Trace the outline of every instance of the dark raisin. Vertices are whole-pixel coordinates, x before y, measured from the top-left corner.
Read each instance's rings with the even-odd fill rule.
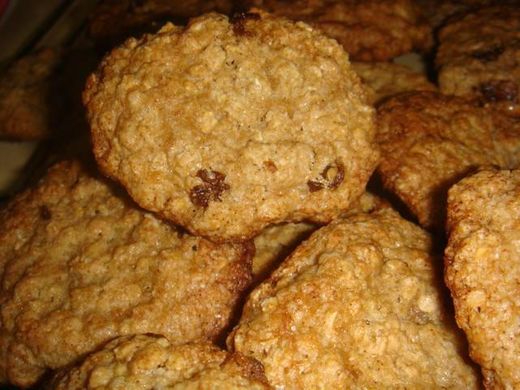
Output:
[[[321,173],[319,178],[307,182],[308,187],[310,192],[315,192],[327,188],[333,190],[337,188],[343,182],[345,173],[344,170],[344,165],[341,161],[337,160],[334,164],[328,164]]]
[[[483,62],[488,62],[496,60],[504,51],[505,50],[503,46],[501,45],[496,45],[494,46],[475,51],[470,55],[474,58],[479,60]]]
[[[317,181],[311,180],[307,182],[307,183],[310,192],[316,192],[323,189],[325,187],[323,183]]]
[[[480,85],[480,91],[486,101],[493,102],[504,101],[517,102],[518,94],[518,87],[516,83],[512,81],[508,80],[501,80],[497,81],[493,81],[486,83]]]
[[[230,19],[230,21],[233,25],[233,31],[235,35],[240,36],[251,36],[252,34],[245,29],[245,24],[247,20],[260,20],[260,15],[256,13],[245,12],[241,12],[233,15]]]
[[[205,170],[198,170],[196,176],[200,178],[203,182],[203,183],[192,188],[189,195],[191,202],[195,205],[200,207],[207,208],[210,201],[221,201],[221,196],[223,192],[230,189],[230,186],[225,181],[225,175],[217,171],[203,169]]]
[[[49,209],[46,205],[42,205],[39,209],[40,217],[44,220],[50,220],[52,217],[52,215]]]

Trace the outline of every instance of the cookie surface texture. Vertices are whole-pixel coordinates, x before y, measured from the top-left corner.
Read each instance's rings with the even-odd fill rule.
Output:
[[[193,343],[176,346],[171,344],[165,337],[150,335],[123,336],[110,342],[101,350],[90,355],[79,365],[71,369],[66,369],[56,375],[49,387],[55,390],[106,389],[121,389],[136,390],[164,388],[173,389],[246,389],[256,390],[269,389],[261,365],[256,361],[239,354],[230,354],[209,343]]]
[[[416,50],[423,51],[431,45],[431,30],[425,19],[420,15],[413,1],[407,0],[299,0],[295,1],[273,0],[245,0],[243,7],[252,6],[261,8],[278,15],[307,22],[341,43],[352,59],[358,61],[387,61],[402,54]]]
[[[499,111],[482,107],[477,102],[458,97],[429,92],[416,92],[401,95],[388,99],[378,107],[378,133],[377,138],[381,148],[383,157],[378,169],[385,187],[398,196],[418,219],[421,225],[429,229],[440,230],[444,229],[446,199],[448,188],[469,173],[482,166],[494,166],[511,169],[520,163],[520,121],[513,117],[505,116]]]
[[[439,69],[439,86],[443,93],[461,96],[475,96],[485,103],[495,105],[503,109],[506,114],[520,116],[520,2],[514,5],[499,5],[483,8],[449,23],[444,26],[439,33],[439,48],[435,58],[436,65]]]
[[[268,280],[254,290],[246,303],[241,320],[228,339],[228,345],[235,350],[259,360],[263,364],[267,378],[274,387],[287,389],[318,388],[336,389],[347,388],[477,388],[477,377],[472,367],[467,365],[463,337],[458,331],[451,314],[443,306],[443,288],[439,275],[440,259],[431,255],[431,243],[429,235],[417,226],[404,220],[393,210],[387,208],[368,214],[359,214],[335,221],[316,232],[293,252]]]
[[[57,70],[62,59],[60,50],[47,48],[28,55],[12,63],[9,67],[0,77],[0,139],[21,141],[40,140],[50,136],[53,128],[52,115],[62,104],[58,91],[54,89],[57,77]]]
[[[467,335],[471,357],[482,366],[485,387],[491,389],[512,389],[520,387],[520,325],[518,319],[520,315],[520,249],[518,245],[520,238],[520,170],[508,171],[486,170],[464,179],[450,189],[448,200],[448,224],[449,240],[445,255],[445,278],[454,300],[457,322]]]
[[[251,252],[246,244],[215,244],[204,239],[188,235],[138,208],[121,190],[117,191],[105,181],[91,175],[75,162],[66,162],[52,168],[38,186],[19,195],[0,213],[0,274],[2,282],[0,293],[0,380],[23,386],[33,385],[47,369],[66,366],[116,336],[149,332],[164,335],[173,343],[216,338],[227,325],[239,296],[251,279]]]
[[[374,143],[373,111],[366,103],[365,91],[349,63],[347,55],[337,43],[302,23],[296,23],[259,12],[239,15],[229,21],[224,15],[210,14],[192,20],[185,29],[167,25],[156,35],[130,41],[107,56],[96,73],[89,79],[84,95],[90,121],[96,159],[104,172],[122,183],[139,205],[187,228],[192,233],[209,237],[215,241],[248,239],[270,223],[303,221],[328,222],[349,207],[350,202],[360,196],[378,158]]]
[[[360,62],[353,62],[352,66],[362,80],[373,92],[370,96],[370,100],[374,104],[386,98],[403,92],[418,91],[436,91],[436,86],[429,82],[426,76],[422,73],[417,72],[404,65],[388,62],[372,62],[368,63]]]

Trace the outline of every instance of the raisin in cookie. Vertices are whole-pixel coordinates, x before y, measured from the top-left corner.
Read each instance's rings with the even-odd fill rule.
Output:
[[[374,143],[373,111],[367,103],[366,93],[340,45],[303,23],[284,20],[259,11],[255,13],[240,14],[230,20],[224,15],[209,14],[193,19],[185,29],[167,24],[159,33],[137,40],[131,39],[104,59],[98,71],[90,77],[83,95],[90,122],[96,160],[104,172],[122,183],[139,205],[187,228],[192,233],[208,237],[215,241],[250,239],[269,224],[302,221],[328,222],[348,208],[350,203],[360,196],[378,160],[378,152]]]

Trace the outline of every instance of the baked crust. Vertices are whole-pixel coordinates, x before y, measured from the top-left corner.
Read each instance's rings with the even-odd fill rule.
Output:
[[[463,335],[459,334],[450,313],[444,308],[442,283],[439,279],[438,258],[432,255],[430,236],[420,228],[403,219],[393,210],[386,208],[367,214],[359,214],[335,221],[316,232],[293,252],[269,278],[251,293],[245,306],[241,320],[228,339],[229,348],[262,361],[269,382],[276,388],[294,389],[309,388],[462,388],[478,388],[478,378],[472,367],[466,363]]]
[[[416,92],[397,96],[389,99],[378,107],[378,133],[377,138],[382,151],[382,159],[378,169],[385,187],[398,196],[418,219],[421,225],[430,229],[443,230],[445,221],[446,196],[448,188],[470,172],[481,166],[496,166],[506,168],[518,166],[520,145],[520,121],[512,117],[504,116],[501,112],[480,106],[477,102],[459,97],[429,92]]]
[[[105,181],[89,173],[76,162],[64,162],[54,166],[37,186],[15,197],[0,214],[0,276],[2,281],[0,295],[0,382],[8,381],[21,386],[32,386],[48,368],[55,369],[69,364],[113,338],[122,335],[151,332],[165,335],[174,344],[219,337],[233,315],[240,296],[251,280],[251,250],[248,244],[215,244],[199,237],[191,236],[135,206],[126,195]]]
[[[511,389],[520,387],[520,325],[518,321],[520,314],[520,252],[518,245],[520,238],[520,170],[508,171],[484,170],[459,182],[450,189],[448,197],[448,227],[449,239],[445,254],[445,278],[452,295],[455,306],[457,323],[466,333],[469,343],[471,357],[482,366],[485,387],[489,389]]]
[[[270,389],[266,381],[261,364],[255,360],[244,356],[238,353],[230,354],[209,343],[195,343],[180,345],[171,344],[165,337],[150,335],[122,336],[110,342],[101,350],[90,355],[80,364],[70,369],[61,370],[53,379],[47,388],[56,390],[105,389],[120,389],[135,390],[163,388],[188,389],[246,389],[257,390]]]
[[[253,237],[269,224],[307,220],[325,224],[348,208],[350,203],[360,196],[378,160],[378,153],[374,144],[373,110],[366,102],[366,94],[345,53],[337,43],[304,24],[276,18],[260,11],[256,13],[241,14],[230,20],[223,15],[209,14],[195,19],[184,29],[168,24],[158,34],[138,40],[131,39],[104,59],[97,73],[90,77],[84,95],[91,127],[95,156],[102,170],[122,183],[138,204],[186,228],[194,234],[205,236],[215,241],[242,240]]]

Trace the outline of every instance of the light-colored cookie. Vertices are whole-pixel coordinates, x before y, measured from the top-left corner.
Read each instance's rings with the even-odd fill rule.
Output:
[[[520,116],[520,3],[508,6],[502,5],[482,8],[445,25],[439,33],[439,46],[435,59],[436,64],[439,69],[439,85],[442,92],[462,96],[474,96],[489,104],[497,105],[510,114]]]
[[[6,381],[23,386],[33,385],[46,370],[66,366],[116,336],[150,332],[164,335],[173,343],[184,343],[196,340],[217,338],[229,322],[241,293],[251,281],[251,250],[248,245],[230,244],[218,245],[201,238],[188,235],[173,226],[138,208],[121,190],[115,189],[105,181],[91,175],[76,163],[67,162],[54,166],[37,186],[17,196],[0,212],[0,278],[2,282],[0,293],[0,382]]]
[[[369,214],[359,214],[335,221],[316,232],[295,250],[269,278],[252,292],[246,303],[241,320],[228,339],[229,348],[257,359],[263,364],[268,381],[276,388],[293,389],[313,388],[334,389],[357,388],[428,388],[463,389],[478,388],[478,380],[473,368],[467,364],[463,336],[459,334],[449,311],[444,308],[442,282],[439,278],[440,259],[432,255],[430,236],[420,228],[405,220],[389,207]]]
[[[232,0],[104,0],[99,3],[92,13],[89,23],[89,34],[97,43],[103,46],[110,46],[131,36],[140,35],[146,32],[156,32],[166,21],[185,22],[188,18],[212,11],[228,14],[232,10]]]
[[[374,104],[383,99],[402,92],[417,91],[436,91],[436,86],[429,82],[424,74],[416,72],[404,65],[388,62],[377,62],[371,63],[353,62],[352,66],[363,82],[369,87],[372,93],[370,101]]]
[[[265,229],[254,239],[255,249],[255,254],[253,258],[253,274],[254,280],[258,281],[264,278],[276,268],[283,259],[314,231],[318,228],[318,225],[302,222],[300,223],[290,223],[271,226]],[[359,199],[355,201],[345,215],[360,213],[369,213],[386,205],[384,200],[366,191]]]
[[[0,77],[0,139],[17,140],[39,140],[49,137],[55,124],[53,121],[55,111],[60,110],[63,102],[56,85],[57,73],[62,58],[59,50],[47,48],[28,55],[12,63],[9,67]]]
[[[440,230],[444,228],[446,196],[449,187],[471,171],[481,166],[516,167],[520,162],[520,121],[511,117],[504,116],[501,112],[484,108],[475,102],[459,97],[429,92],[419,92],[394,96],[378,107],[378,141],[382,150],[382,160],[378,169],[385,187],[401,199],[424,227]]]
[[[421,51],[425,50],[430,47],[432,41],[431,30],[414,5],[413,1],[407,0],[301,0],[294,1],[273,0],[245,0],[242,7],[253,6],[262,8],[277,15],[286,17],[296,20],[302,20],[316,27],[341,43],[352,59],[358,61],[386,61],[415,49]]]
[[[88,356],[82,363],[70,369],[65,369],[55,375],[48,388],[53,390],[112,389],[138,390],[153,389],[240,389],[261,390],[269,389],[260,362],[237,353],[230,354],[209,343],[194,343],[175,346],[164,337],[151,335],[122,336],[110,342],[99,351]]]
[[[457,322],[467,335],[471,356],[482,368],[486,389],[520,389],[520,249],[518,244],[520,240],[520,171],[500,171],[486,170],[464,179],[450,189],[448,197],[448,225],[449,240],[445,255],[445,278],[454,300]]]
[[[90,77],[84,95],[91,127],[96,158],[103,171],[123,184],[138,204],[186,228],[194,234],[206,236],[215,241],[241,240],[253,237],[269,224],[307,220],[325,223],[340,215],[362,192],[379,158],[374,143],[373,111],[367,103],[365,91],[341,47],[335,42],[307,25],[259,13],[240,14],[230,20],[223,15],[209,14],[192,20],[185,29],[168,24],[158,34],[138,40],[131,39],[104,59],[98,71]]]

